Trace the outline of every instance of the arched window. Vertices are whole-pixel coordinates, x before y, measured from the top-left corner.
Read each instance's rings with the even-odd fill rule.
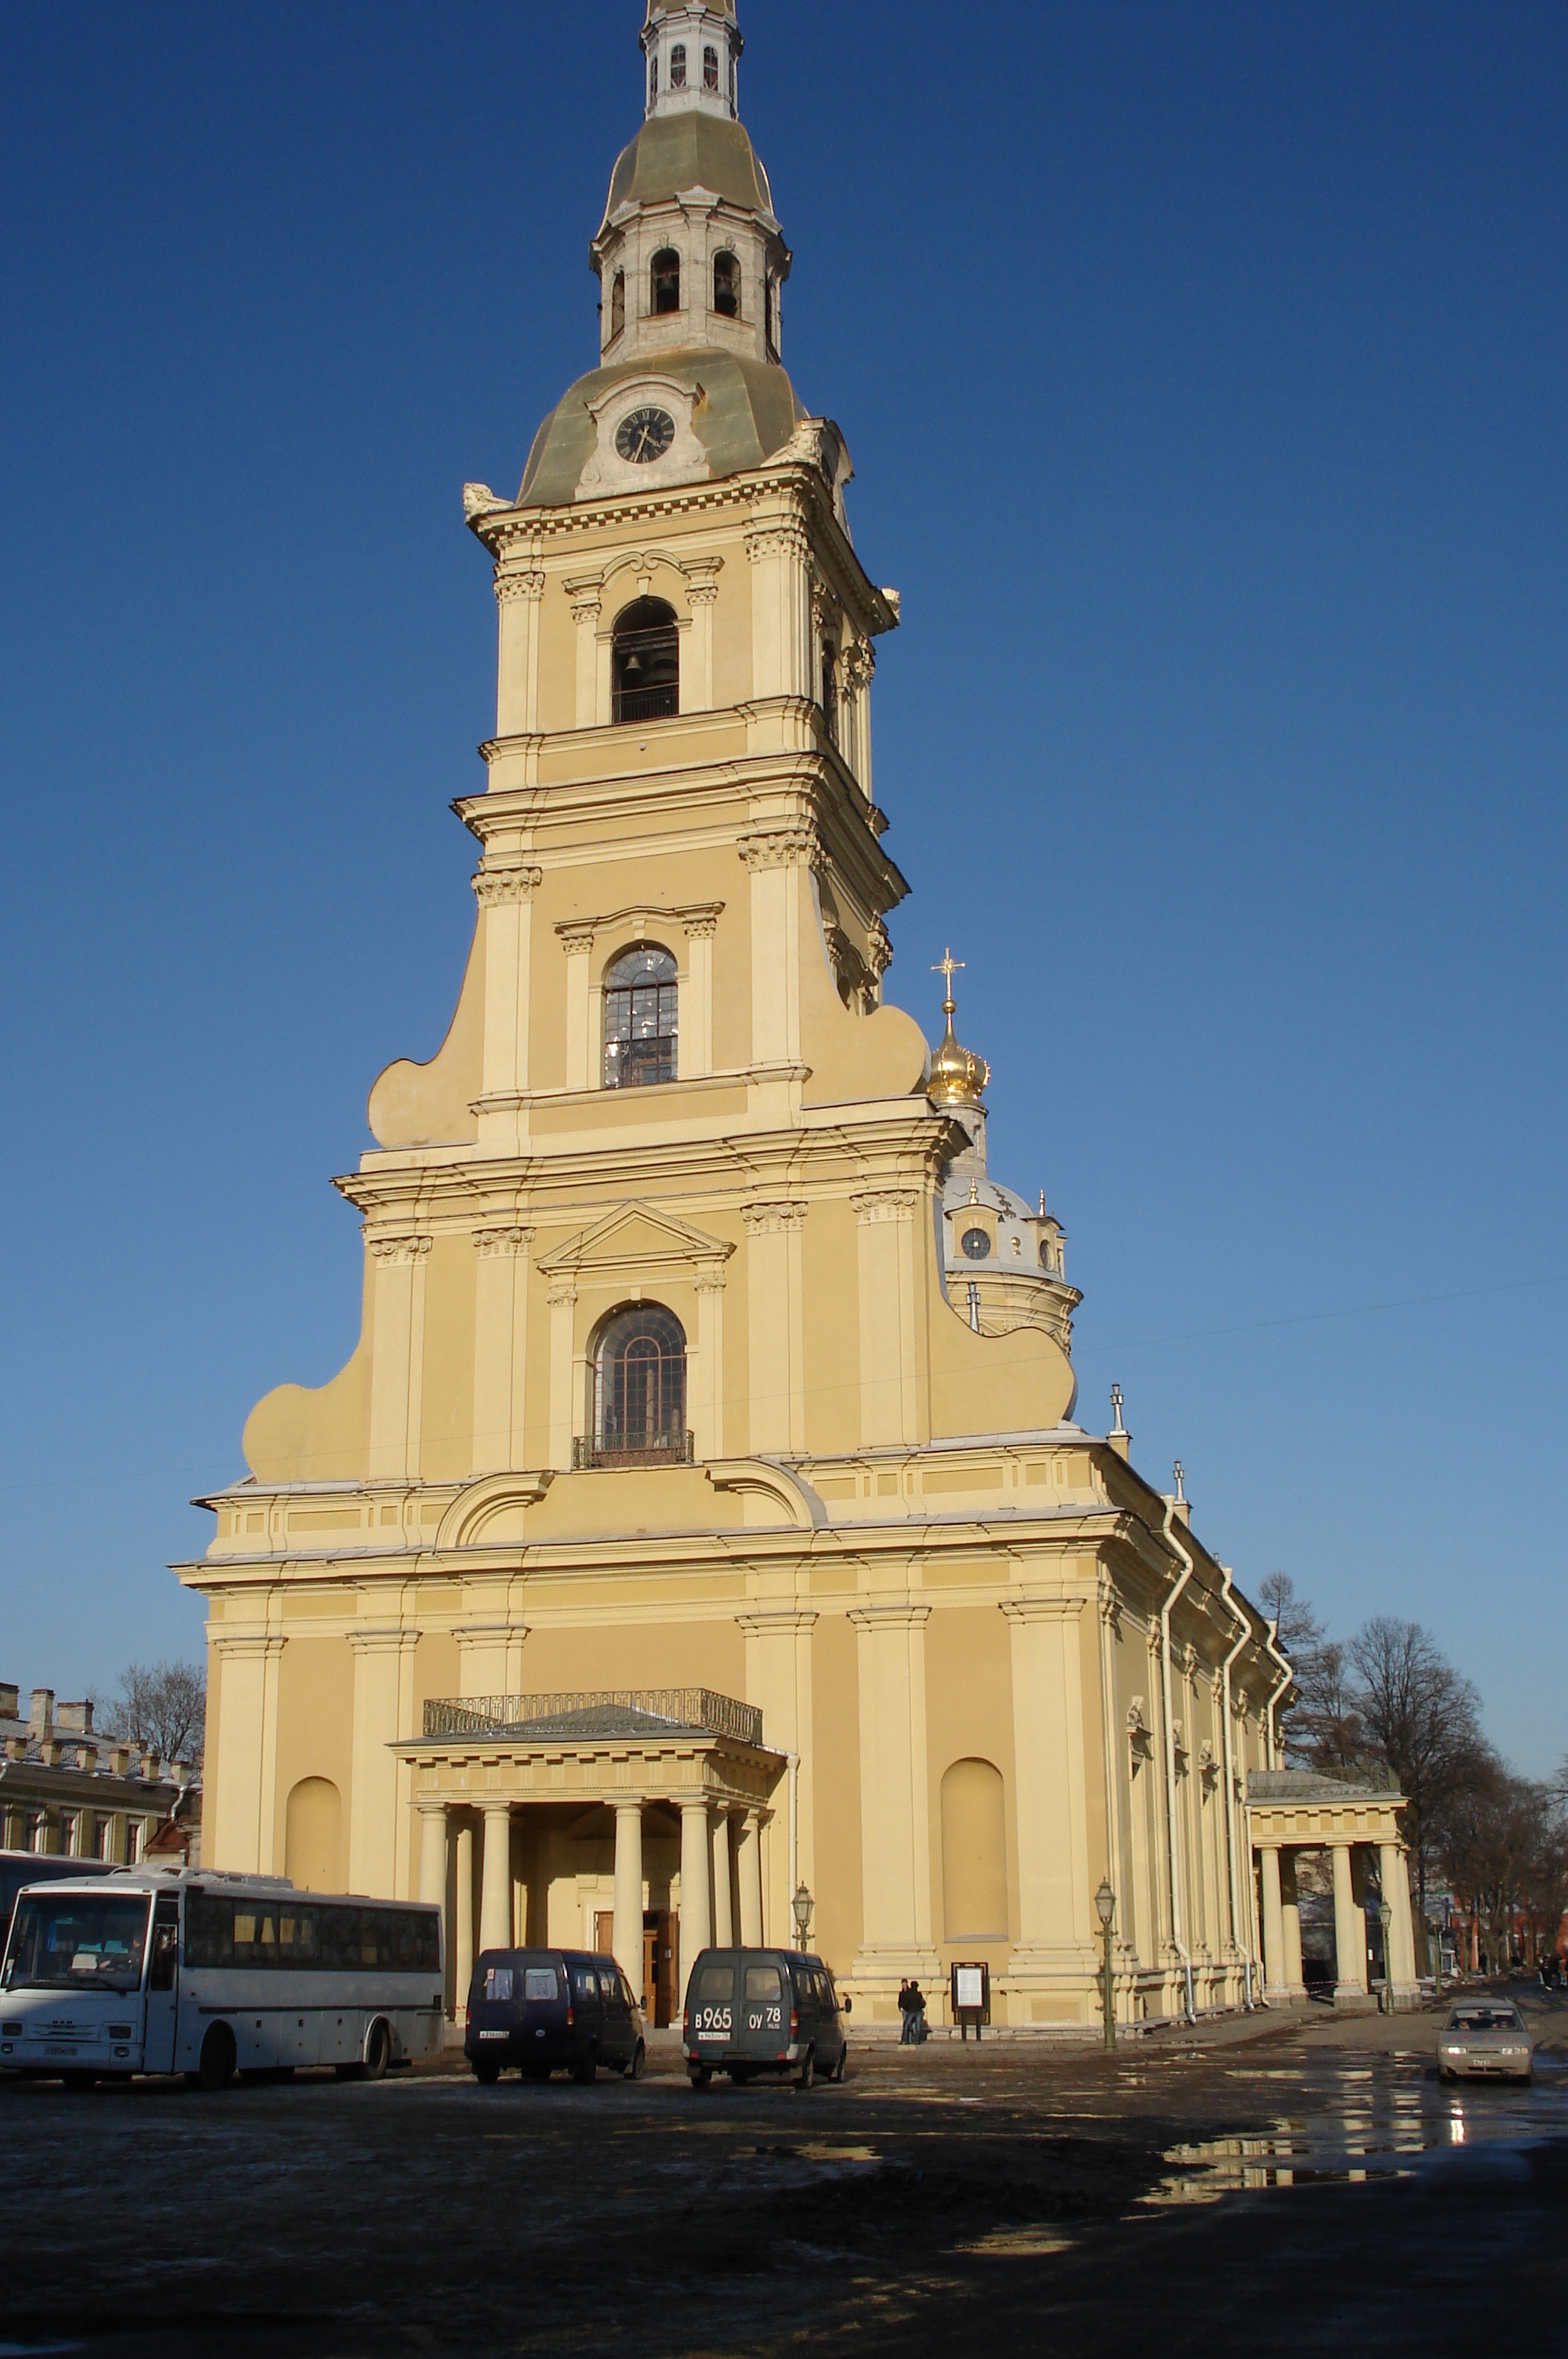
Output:
[[[678,1319],[661,1305],[627,1308],[611,1317],[600,1332],[593,1361],[593,1445],[595,1462],[631,1463],[686,1462],[691,1455],[686,1423],[686,1338]]]
[[[828,734],[836,745],[838,739],[837,651],[833,640],[824,638],[822,644],[821,660],[822,673],[822,707]]]
[[[616,616],[612,643],[612,719],[615,723],[638,723],[677,714],[680,710],[680,651],[677,621],[673,609],[665,602],[649,597],[635,601]]]
[[[612,342],[624,332],[626,319],[626,281],[624,269],[615,273],[612,284],[610,333]]]
[[[604,1085],[609,1089],[671,1082],[678,1077],[678,982],[674,958],[658,946],[643,944],[623,954],[610,966],[604,987]]]
[[[776,290],[774,277],[768,273],[765,282],[765,333],[768,351],[774,359],[779,357]]]
[[[679,312],[681,309],[681,257],[676,250],[667,247],[659,250],[652,258],[650,268],[650,290],[651,310],[656,316]]]
[[[720,63],[717,49],[712,46],[705,46],[703,51],[703,80],[705,87],[710,91],[716,92],[719,87],[719,74]]]
[[[1001,1773],[987,1760],[970,1758],[952,1763],[942,1779],[941,1800],[944,1931],[947,1940],[1007,1939],[1008,1922],[1005,1789]]]
[[[672,46],[670,54],[670,80],[671,89],[681,89],[686,83],[687,51],[684,43],[678,43]]]
[[[736,256],[726,250],[714,255],[713,307],[715,313],[732,319],[741,317],[741,288],[740,266]]]
[[[657,101],[659,87],[659,61],[657,52],[650,57],[649,69],[649,105]]]

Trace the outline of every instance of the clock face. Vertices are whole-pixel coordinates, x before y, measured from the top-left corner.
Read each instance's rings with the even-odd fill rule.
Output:
[[[655,407],[644,406],[631,412],[620,424],[615,433],[615,448],[623,459],[635,463],[649,463],[659,459],[670,450],[675,436],[675,422],[667,412]]]
[[[985,1230],[976,1227],[966,1230],[961,1239],[962,1251],[971,1260],[980,1260],[989,1257],[991,1248],[989,1237]]]

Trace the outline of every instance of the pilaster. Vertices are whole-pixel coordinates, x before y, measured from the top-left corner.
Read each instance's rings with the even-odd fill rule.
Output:
[[[477,1259],[474,1355],[474,1473],[521,1470],[525,1464],[524,1428],[528,1279],[528,1249],[535,1234],[531,1228],[506,1225],[475,1231],[474,1241]]]
[[[925,1628],[931,1610],[921,1602],[883,1602],[851,1610],[849,1618],[857,1632],[864,1940],[854,1966],[854,1979],[880,1997],[891,1997],[902,1977],[924,1977],[929,1985],[940,1978],[940,1960],[932,1940],[930,1809],[925,1687]]]
[[[352,1753],[353,1773],[350,1799],[349,1879],[352,1891],[376,1897],[397,1897],[400,1880],[406,1892],[407,1872],[408,1798],[400,1792],[400,1766],[392,1747],[413,1730],[404,1725],[411,1695],[411,1665],[419,1633],[396,1626],[354,1628],[348,1636],[354,1660]],[[397,1870],[400,1854],[405,1864],[401,1880]]]
[[[755,1453],[803,1451],[805,1445],[804,1304],[801,1235],[807,1207],[800,1201],[744,1204],[742,1213],[747,1233],[747,1296],[749,1364],[749,1449]]]
[[[369,1474],[372,1482],[417,1478],[419,1471],[425,1286],[427,1263],[433,1241],[426,1234],[371,1236],[366,1243],[376,1268],[370,1415]]]
[[[863,1444],[913,1443],[918,1438],[915,1236],[915,1219],[921,1199],[913,1190],[866,1191],[851,1199],[857,1221],[861,1440]]]
[[[542,571],[529,568],[499,570],[494,585],[499,611],[497,701],[497,736],[519,735],[535,732],[539,723],[539,614],[546,577]]]
[[[1032,2012],[1044,2019],[1075,2017],[1096,1963],[1087,1829],[1086,1766],[1082,1685],[1082,1617],[1095,1593],[1065,1593],[1012,1597],[1001,1602],[1010,1629],[1018,1858],[1019,1938],[1007,1971],[1008,1984],[1029,1995]]]

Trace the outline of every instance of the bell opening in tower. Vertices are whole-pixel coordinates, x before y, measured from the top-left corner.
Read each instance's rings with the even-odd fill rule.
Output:
[[[644,722],[678,715],[680,709],[680,648],[678,622],[673,609],[662,601],[648,596],[625,608],[615,625],[612,649],[612,720],[616,724]]]

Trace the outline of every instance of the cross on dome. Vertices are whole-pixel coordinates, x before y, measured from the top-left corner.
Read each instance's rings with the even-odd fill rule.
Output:
[[[945,1025],[943,1039],[932,1058],[927,1094],[937,1104],[978,1105],[991,1074],[986,1060],[963,1048],[956,1040],[953,1027],[955,1006],[952,989],[953,973],[964,971],[964,962],[954,960],[950,948],[931,971],[943,974],[947,989],[942,1005]]]

